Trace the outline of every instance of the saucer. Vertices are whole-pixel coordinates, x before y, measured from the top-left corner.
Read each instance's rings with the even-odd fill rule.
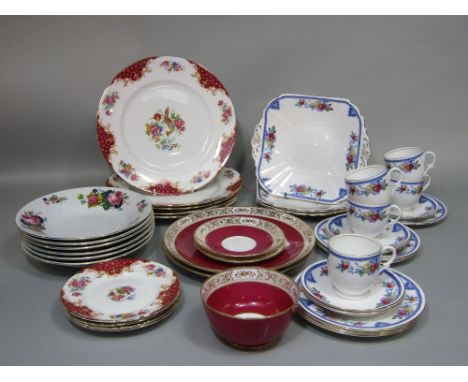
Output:
[[[377,337],[386,336],[398,333],[411,328],[417,321],[425,309],[426,301],[424,293],[420,286],[407,276],[400,272],[395,271],[395,273],[400,279],[404,283],[405,289],[403,301],[397,306],[392,309],[377,316],[365,317],[357,317],[344,315],[332,312],[317,305],[312,301],[302,292],[301,293],[297,312],[309,322],[314,325],[329,331],[345,335],[361,337]],[[301,275],[298,275],[295,280],[298,285],[300,285]]]
[[[393,264],[405,261],[410,259],[416,255],[420,247],[421,243],[420,237],[413,229],[406,227],[410,233],[410,237],[404,247],[397,250],[397,254]],[[316,226],[314,232],[319,247],[326,252],[328,252],[328,241],[330,234],[326,228],[329,222],[333,217],[322,220]]]
[[[379,241],[383,247],[388,246],[392,246],[398,249],[403,247],[410,238],[410,233],[407,227],[400,223],[396,221],[391,228],[387,229],[380,235],[374,238]],[[349,227],[346,214],[341,214],[331,219],[326,227],[331,236],[342,234],[350,233],[352,232]]]
[[[415,221],[423,220],[431,218],[436,214],[437,210],[437,204],[434,199],[425,195],[421,195],[417,203],[412,209],[408,210],[402,210],[401,220],[411,220],[409,221],[417,220]]]
[[[405,290],[401,280],[397,277],[393,271],[387,269],[382,272],[375,284],[364,298],[358,299],[349,299],[338,294],[335,290],[328,275],[328,269],[327,260],[322,260],[308,267],[302,272],[301,283],[305,294],[316,304],[334,312],[346,315],[363,316],[367,317],[373,315],[380,314],[398,305],[403,299]]]
[[[426,198],[436,204],[436,210],[434,215],[422,219],[412,220],[400,218],[400,222],[401,222],[408,226],[412,226],[417,227],[427,226],[437,224],[444,220],[447,215],[447,208],[443,202],[433,196],[428,195],[424,194],[420,198]]]

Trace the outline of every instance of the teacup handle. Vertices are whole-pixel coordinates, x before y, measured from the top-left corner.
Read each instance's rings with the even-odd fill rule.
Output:
[[[396,180],[396,182],[391,192],[392,197],[396,190],[400,188],[401,182],[403,177],[403,173],[402,170],[396,167],[393,167],[389,170],[390,178]],[[393,173],[399,174],[399,178],[395,177],[394,177]]]
[[[427,160],[426,156],[432,156],[432,162],[426,166],[426,168],[424,172],[425,177],[430,169],[434,168],[435,163],[437,158],[435,153],[431,151],[427,151],[425,152],[424,153],[425,161]]]
[[[394,204],[392,204],[389,208],[389,213],[392,208],[396,210],[395,216],[396,215],[398,215],[394,218],[390,218],[388,223],[385,226],[385,230],[389,228],[399,221],[401,217],[402,213],[402,211],[400,207]]]
[[[429,175],[425,175],[424,178],[423,191],[425,191],[427,189],[431,182],[431,176]]]
[[[380,274],[385,270],[389,268],[395,259],[396,257],[396,249],[392,246],[387,246],[383,248],[382,253],[386,252],[388,250],[392,252],[392,254],[389,260],[387,260],[383,265],[382,263],[380,269],[379,274]]]

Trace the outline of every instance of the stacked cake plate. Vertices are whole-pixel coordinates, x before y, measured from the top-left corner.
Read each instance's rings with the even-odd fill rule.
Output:
[[[206,68],[190,60],[178,57],[162,56],[145,58],[132,64],[117,74],[103,92],[97,112],[97,134],[101,151],[115,173],[107,180],[107,184],[116,187],[137,190],[143,197],[149,197],[157,218],[176,218],[186,215],[191,211],[233,204],[242,184],[242,179],[236,171],[224,167],[234,147],[236,135],[236,118],[232,102],[226,89],[217,77]]]
[[[203,209],[226,206],[232,205],[236,201],[242,186],[242,177],[236,170],[224,167],[220,172],[210,183],[192,193],[176,195],[152,195],[133,189],[135,192],[139,192],[151,202],[155,218],[164,219],[170,219],[179,218],[186,215]],[[132,187],[115,174],[107,180],[107,186],[118,187],[128,189]]]
[[[88,330],[103,332],[122,332],[145,328],[161,321],[173,313],[179,303],[181,294],[181,287],[177,275],[168,267],[161,264],[146,260],[134,259],[119,259],[90,266],[82,270],[70,278],[62,288],[60,296],[68,318],[73,324]]]
[[[164,236],[163,248],[168,258],[177,265],[193,273],[203,276],[209,276],[234,266],[251,265],[282,271],[288,271],[299,266],[311,252],[316,242],[312,230],[300,219],[291,215],[270,209],[251,207],[225,207],[211,209],[195,213],[177,220],[167,230]]]
[[[126,256],[138,250],[147,244],[153,236],[154,228],[154,221],[152,209],[149,201],[137,193],[125,189],[104,187],[84,187],[55,192],[35,199],[20,209],[16,217],[16,223],[22,234],[22,247],[25,253],[35,260],[49,264],[76,267],[81,267],[100,262]]]
[[[301,294],[297,313],[312,325],[332,332],[355,337],[380,337],[400,333],[413,327],[425,309],[426,301],[424,293],[419,285],[403,273],[390,269],[384,270],[375,284],[367,295],[360,299],[349,299],[344,297],[336,292],[329,278],[327,260],[323,260],[311,265],[296,277],[296,282],[301,290]]]
[[[275,208],[279,210],[301,216],[324,216],[339,213],[345,210],[344,202],[347,196],[344,178],[347,171],[366,166],[370,155],[369,140],[362,116],[357,107],[346,99],[293,94],[284,94],[270,101],[264,110],[262,118],[255,130],[252,140],[252,154],[256,165],[257,187],[257,201],[259,205]]]

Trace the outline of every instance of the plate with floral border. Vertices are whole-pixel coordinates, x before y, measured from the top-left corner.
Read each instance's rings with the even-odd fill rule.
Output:
[[[301,293],[299,304],[299,310],[306,315],[311,323],[317,322],[322,328],[339,333],[361,336],[381,336],[394,334],[400,330],[408,328],[420,317],[424,310],[426,305],[426,300],[425,295],[420,286],[407,276],[400,272],[394,271],[404,284],[405,288],[405,294],[401,304],[386,312],[380,315],[369,317],[359,317],[344,315],[327,310],[315,304],[302,292]],[[301,274],[295,278],[297,284],[300,285],[301,279]]]
[[[412,258],[417,254],[421,244],[421,241],[419,236],[412,228],[406,227],[410,233],[410,238],[405,245],[401,248],[397,250],[396,257],[392,264],[399,263],[408,260]],[[326,228],[329,222],[333,217],[322,220],[316,225],[314,231],[315,236],[319,247],[326,252],[328,252],[328,241],[330,234]],[[384,253],[384,258],[386,257]]]
[[[71,314],[80,318],[103,322],[123,322],[152,317],[160,311],[173,303],[179,295],[180,289],[180,283],[177,275],[169,267],[152,261],[139,259],[121,259],[93,265],[82,270],[70,278],[61,290],[60,298],[66,310]]]
[[[104,91],[99,103],[97,118],[97,134],[102,153],[117,174],[134,187],[156,194],[172,195],[185,193],[194,191],[209,183],[224,166],[234,146],[236,133],[236,118],[232,102],[224,86],[217,77],[204,67],[190,60],[177,57],[164,56],[145,58],[130,65],[115,76],[111,83]]]
[[[300,219],[291,215],[267,209],[254,207],[226,207],[206,210],[180,219],[172,224],[166,231],[164,237],[164,246],[170,256],[192,268],[207,272],[219,272],[228,268],[229,264],[214,260],[206,256],[197,249],[193,236],[194,232],[201,224],[220,217],[227,216],[253,217],[262,219],[275,224],[284,232],[286,243],[284,250],[273,258],[257,263],[257,266],[273,269],[282,269],[291,267],[307,257],[314,247],[315,241],[312,230]]]
[[[146,193],[141,193],[147,198],[154,208],[160,209],[183,208],[191,208],[209,204],[228,199],[240,191],[243,182],[242,177],[239,172],[231,168],[223,168],[217,176],[209,183],[192,193],[176,195],[153,195]],[[129,185],[116,174],[114,174],[105,182],[108,186],[128,189],[132,186]]]
[[[410,233],[407,227],[399,222],[395,222],[391,227],[386,229],[383,233],[374,239],[381,241],[380,242],[383,247],[391,245],[397,249],[402,248],[408,241],[410,237]],[[351,233],[347,220],[347,214],[341,214],[330,219],[327,226],[327,230],[331,236],[348,233]]]
[[[439,223],[445,219],[448,213],[446,205],[440,200],[436,197],[425,194],[421,196],[433,201],[436,205],[436,211],[434,215],[425,219],[417,220],[409,220],[401,218],[400,221],[408,226],[419,227],[434,225]]]
[[[152,212],[151,204],[145,198],[133,191],[106,187],[83,187],[56,192],[40,197],[28,203],[19,210],[16,216],[16,224],[21,231],[30,236],[49,240],[70,241],[83,241],[102,238],[128,230],[145,220]]]
[[[261,138],[258,151],[257,176],[260,186],[270,194],[283,197],[312,201],[327,204],[336,204],[345,199],[347,195],[344,178],[347,171],[366,166],[370,154],[368,137],[363,118],[358,108],[347,99],[294,94],[284,94],[271,100],[263,112]]]
[[[316,304],[334,312],[347,315],[364,316],[378,315],[388,310],[393,308],[401,302],[404,296],[405,291],[404,286],[401,281],[392,270],[385,269],[380,275],[378,279],[367,295],[361,299],[350,299],[344,298],[336,293],[332,285],[328,276],[328,267],[327,260],[323,260],[309,266],[302,272],[301,283],[304,293]]]

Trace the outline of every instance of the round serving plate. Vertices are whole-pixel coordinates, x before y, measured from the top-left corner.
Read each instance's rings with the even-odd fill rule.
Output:
[[[100,244],[96,246],[58,246],[45,244],[34,241],[22,234],[22,240],[27,246],[45,253],[54,254],[58,253],[62,256],[71,256],[91,254],[97,254],[107,252],[110,250],[124,246],[135,239],[141,237],[144,233],[148,233],[154,225],[153,219],[145,221],[145,224],[135,231],[130,234],[120,238],[114,241],[110,241],[104,244]]]
[[[228,268],[228,264],[209,258],[197,250],[193,236],[196,229],[202,224],[221,217],[228,216],[251,217],[263,219],[278,226],[282,230],[286,240],[286,244],[284,250],[273,258],[255,264],[270,269],[283,269],[291,267],[307,257],[313,248],[315,241],[312,230],[299,218],[272,210],[255,207],[225,207],[211,209],[196,213],[180,219],[169,226],[164,236],[164,244],[166,249],[172,257],[189,266],[208,273],[222,271]]]
[[[90,251],[86,252],[78,252],[68,253],[57,251],[48,251],[41,248],[35,247],[23,241],[24,246],[32,253],[46,259],[55,260],[68,261],[66,262],[82,261],[98,259],[108,257],[117,254],[117,253],[133,247],[138,244],[145,241],[153,235],[154,231],[154,227],[150,226],[148,228],[136,237],[119,245],[94,252]]]
[[[238,195],[235,195],[234,197],[226,201],[220,202],[222,203],[212,205],[198,209],[193,209],[190,211],[179,212],[173,213],[164,213],[154,212],[155,216],[159,219],[178,219],[184,217],[193,213],[200,212],[209,209],[224,207],[233,206],[231,205],[235,204],[238,199]]]
[[[175,300],[179,297],[180,287],[179,279],[173,270],[166,266],[152,261],[139,259],[122,259],[100,263],[86,268],[71,277],[62,288],[60,298],[67,312],[84,320],[121,323],[153,317],[164,309],[173,304]]]
[[[242,186],[243,181],[241,175],[235,170],[231,168],[223,168],[213,180],[201,188],[191,193],[176,195],[162,195],[142,193],[147,198],[154,208],[161,209],[180,209],[184,208],[188,209],[219,202],[223,200],[228,199],[239,192]],[[124,181],[116,174],[113,174],[106,182],[108,186],[126,189],[127,188],[137,190]],[[141,193],[141,190],[136,191]]]
[[[41,255],[34,251],[30,250],[25,247],[24,243],[21,243],[22,248],[25,253],[31,258],[37,261],[45,263],[50,265],[54,265],[72,267],[80,268],[92,265],[97,263],[104,262],[117,259],[128,256],[133,253],[139,250],[149,243],[153,237],[154,231],[148,235],[146,239],[132,246],[113,252],[109,252],[108,257],[102,258],[93,258],[92,260],[80,261],[70,261],[63,259],[63,261],[53,260],[47,259]]]
[[[117,188],[101,187],[83,187],[56,192],[40,197],[27,204],[18,211],[16,218],[16,224],[21,231],[30,236],[49,240],[68,241],[87,241],[93,239],[100,239],[129,230],[142,222],[152,213],[151,205],[144,197],[134,192]]]
[[[207,256],[223,262],[231,263],[256,262],[261,261],[275,256],[284,249],[285,239],[283,232],[278,226],[262,219],[246,217],[226,217],[212,220],[199,226],[194,234],[194,238],[197,248]]]
[[[334,313],[316,305],[302,292],[301,293],[299,304],[299,311],[307,317],[308,321],[321,327],[321,328],[343,334],[374,337],[389,335],[405,330],[413,324],[420,316],[424,310],[426,305],[426,301],[424,293],[420,286],[407,276],[398,271],[394,271],[396,275],[400,278],[405,285],[405,295],[401,304],[396,306],[395,308],[377,316],[365,317],[356,317]],[[301,275],[296,277],[296,281],[300,286],[300,281]]]
[[[146,58],[132,64],[115,76],[111,83],[104,91],[99,104],[97,119],[97,133],[102,152],[114,171],[128,183],[137,188],[157,194],[180,194],[194,191],[209,183],[223,167],[229,156],[235,143],[236,123],[234,108],[226,90],[218,78],[205,68],[195,62],[177,57],[164,56]]]

